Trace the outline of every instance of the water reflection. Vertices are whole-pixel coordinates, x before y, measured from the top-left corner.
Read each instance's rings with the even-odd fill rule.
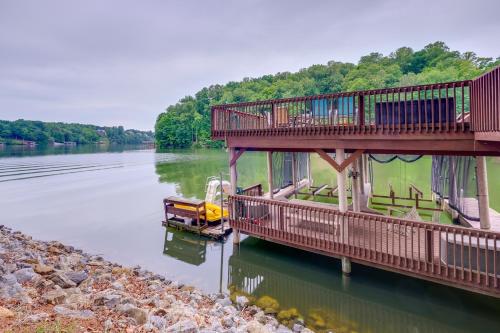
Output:
[[[394,274],[356,266],[353,275],[347,285],[339,270],[337,261],[300,251],[292,250],[248,237],[229,258],[228,277],[228,288],[232,293],[246,295],[256,301],[264,297],[271,297],[279,303],[278,315],[285,309],[283,317],[295,309],[302,316],[309,327],[319,332],[387,332],[492,332],[497,331],[496,312],[485,304],[488,298],[477,297],[461,291],[407,278]]]
[[[165,228],[165,239],[163,252],[164,254],[182,261],[197,266],[203,264],[206,260],[207,245],[208,239],[206,238],[195,235],[185,232],[181,232],[172,228]]]

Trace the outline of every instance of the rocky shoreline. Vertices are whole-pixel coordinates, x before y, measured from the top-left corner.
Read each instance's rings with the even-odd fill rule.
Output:
[[[0,331],[5,332],[181,332],[243,332],[255,333],[274,332],[310,332],[298,318],[292,322],[288,321],[289,328],[279,323],[275,316],[267,314],[257,306],[251,305],[245,296],[230,297],[225,294],[205,294],[193,287],[180,284],[137,267],[128,268],[55,241],[49,242],[37,241],[28,236],[0,225]]]

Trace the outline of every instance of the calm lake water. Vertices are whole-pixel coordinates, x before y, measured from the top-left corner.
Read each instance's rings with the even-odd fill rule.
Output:
[[[244,239],[239,248],[234,248],[230,238],[223,244],[166,229],[160,225],[163,217],[162,198],[172,195],[204,199],[206,178],[227,171],[228,158],[224,151],[204,150],[169,151],[156,153],[152,150],[127,150],[132,147],[79,147],[50,150],[13,150],[6,148],[0,152],[0,223],[44,240],[57,240],[130,266],[138,265],[184,283],[195,285],[207,292],[227,291],[230,286],[258,297],[268,294],[279,302],[281,309],[296,308],[313,328],[328,328],[340,332],[500,332],[500,301],[484,296],[478,296],[463,291],[356,265],[350,278],[343,280],[338,260],[280,246],[251,238]],[[396,191],[402,193],[410,182],[417,183],[428,195],[430,176],[430,159],[424,158],[413,164],[392,163],[387,165],[375,165],[375,191],[387,193],[387,181],[392,181]],[[238,161],[239,185],[244,186],[266,181],[266,166],[264,154],[247,153]],[[493,207],[500,211],[498,168],[495,160],[489,160],[491,203]],[[317,183],[329,182],[334,177],[330,168],[318,159],[313,159],[314,178]]]

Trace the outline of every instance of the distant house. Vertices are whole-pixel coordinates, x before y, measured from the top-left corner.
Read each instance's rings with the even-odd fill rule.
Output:
[[[107,135],[106,131],[103,129],[97,129],[96,132],[99,136],[104,137],[108,136]]]

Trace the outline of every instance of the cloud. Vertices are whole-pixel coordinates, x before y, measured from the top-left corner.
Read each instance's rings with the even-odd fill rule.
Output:
[[[0,2],[0,119],[18,118],[91,123],[106,125],[123,125],[129,128],[152,129],[157,115],[169,105],[207,85],[283,71],[294,71],[312,64],[334,60],[356,62],[361,56],[373,51],[388,53],[401,46],[421,47],[436,40],[443,40],[453,49],[474,51],[483,56],[500,56],[500,45],[494,42],[500,31],[500,24],[496,16],[500,7],[497,1],[479,1],[463,4],[453,1],[352,1],[345,3],[330,1],[120,1],[20,1]]]

